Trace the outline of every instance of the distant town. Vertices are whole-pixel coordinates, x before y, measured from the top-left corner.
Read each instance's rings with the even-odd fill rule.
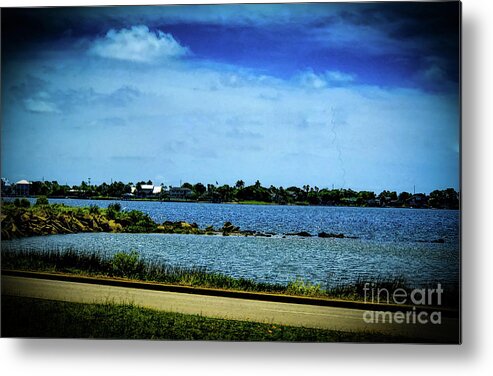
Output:
[[[333,189],[314,187],[307,185],[300,187],[292,186],[287,188],[271,186],[266,188],[257,180],[255,184],[246,186],[244,181],[239,180],[233,185],[206,184],[200,183],[192,184],[187,182],[178,186],[154,185],[151,180],[125,183],[118,181],[98,185],[90,184],[90,181],[82,181],[80,185],[62,185],[55,181],[35,181],[21,180],[11,184],[7,179],[1,178],[1,189],[2,197],[37,197],[44,196],[53,198],[94,199],[177,201],[200,202],[299,205],[348,206],[371,207],[399,207],[418,208],[459,209],[460,197],[459,193],[452,188],[432,191],[429,195],[423,193],[390,191],[386,190],[379,193],[368,191],[355,191],[351,189]]]

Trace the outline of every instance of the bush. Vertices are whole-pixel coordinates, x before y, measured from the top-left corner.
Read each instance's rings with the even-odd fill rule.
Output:
[[[314,296],[319,296],[325,294],[320,284],[313,284],[309,282],[306,282],[300,279],[296,280],[288,283],[286,293],[295,295]]]
[[[125,227],[125,232],[132,233],[150,233],[155,231],[157,226],[155,222],[151,219],[149,215],[136,210],[131,210],[133,211],[123,213],[126,215],[122,218],[118,219],[124,223],[122,224],[128,225]]]
[[[108,219],[112,220],[116,219],[118,213],[121,211],[121,207],[120,203],[113,203],[108,205],[106,212]]]
[[[139,257],[138,252],[134,250],[129,253],[121,252],[116,253],[113,257],[111,262],[113,275],[116,276],[131,278],[134,278],[139,276],[143,269],[143,264]]]
[[[99,214],[100,210],[98,206],[96,205],[90,205],[89,209],[89,213],[92,214]]]
[[[14,201],[14,206],[20,208],[29,208],[30,206],[30,202],[28,199],[24,198],[21,199],[17,198]]]
[[[110,210],[116,212],[120,212],[121,210],[121,204],[119,203],[113,203],[108,205],[108,210]]]
[[[49,205],[49,202],[46,196],[40,196],[37,200],[35,204],[37,206],[45,205]]]

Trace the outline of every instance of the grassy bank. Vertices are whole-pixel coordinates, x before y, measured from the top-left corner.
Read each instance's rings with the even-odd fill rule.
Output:
[[[156,311],[129,304],[85,304],[6,296],[2,296],[2,337],[82,338],[188,340],[254,341],[290,341],[313,342],[416,342],[405,338],[369,333],[350,333],[338,331],[295,327],[231,320],[208,318],[201,316]]]
[[[93,276],[120,277],[136,280],[190,286],[242,291],[272,293],[314,297],[343,299],[361,301],[365,300],[365,285],[371,283],[380,289],[386,289],[391,292],[399,288],[409,292],[413,289],[402,278],[359,280],[352,284],[334,286],[329,288],[324,288],[319,284],[315,284],[301,280],[292,281],[285,285],[281,284],[258,282],[253,280],[241,278],[235,278],[218,273],[210,272],[203,268],[188,268],[172,266],[165,263],[151,262],[142,259],[137,252],[123,253],[117,253],[111,257],[104,257],[97,253],[84,253],[73,250],[65,251],[46,251],[42,252],[26,251],[10,252],[2,251],[2,269],[54,272]],[[454,308],[459,306],[459,290],[446,289],[442,298],[442,306]]]
[[[126,232],[135,233],[139,232],[146,233],[156,231],[158,225],[147,215],[136,210],[128,211],[121,211],[120,205],[116,203],[105,209],[96,206],[84,207],[69,207],[62,204],[48,204],[46,199],[38,199],[37,205],[30,206],[28,200],[11,203],[2,202],[1,225],[1,232],[2,240],[29,236],[63,234],[83,232]]]
[[[94,276],[121,277],[135,280],[194,286],[246,291],[260,291],[278,293],[286,292],[286,287],[282,285],[257,282],[248,279],[236,278],[217,273],[210,272],[202,268],[188,268],[172,266],[162,263],[144,261],[136,252],[125,253],[121,252],[116,254],[112,257],[104,257],[97,253],[83,253],[74,250],[62,251],[47,251],[42,253],[30,251],[12,252],[2,252],[2,269],[10,269],[36,271],[57,272]]]

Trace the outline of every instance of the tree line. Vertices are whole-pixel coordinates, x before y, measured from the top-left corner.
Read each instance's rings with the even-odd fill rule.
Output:
[[[330,189],[307,185],[301,187],[291,186],[286,188],[273,186],[265,187],[257,180],[253,185],[246,185],[243,180],[238,180],[234,185],[204,184],[199,182],[194,184],[186,182],[180,186],[187,191],[186,199],[190,201],[223,202],[251,202],[280,204],[348,206],[393,207],[422,207],[459,209],[459,193],[452,188],[441,190],[435,190],[428,195],[422,193],[414,194],[408,192],[384,191],[377,193],[370,191],[355,191],[351,189]],[[153,185],[152,180],[126,183],[118,181],[96,185],[83,181],[79,185],[69,186],[60,184],[56,181],[35,181],[31,183],[29,193],[33,196],[62,197],[97,198],[120,198],[132,192],[132,186],[137,197],[142,185]],[[163,200],[169,199],[168,187],[164,185],[160,194],[145,196],[149,198]],[[2,189],[2,193],[9,194]]]

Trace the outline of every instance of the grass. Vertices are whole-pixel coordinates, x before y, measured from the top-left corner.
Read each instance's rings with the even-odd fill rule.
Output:
[[[60,272],[96,276],[120,277],[138,280],[193,286],[216,288],[245,291],[259,291],[275,293],[283,293],[287,288],[280,284],[263,283],[241,278],[235,278],[218,273],[210,272],[203,268],[188,268],[172,266],[162,263],[145,261],[135,252],[126,253],[120,252],[111,257],[105,257],[97,253],[84,253],[73,250],[65,251],[47,251],[43,252],[25,251],[14,252],[8,251],[2,252],[2,269],[11,269],[35,271]]]
[[[242,201],[238,201],[236,202],[237,204],[248,205],[275,205],[277,204],[273,202],[269,202],[254,200],[246,200]]]
[[[413,287],[407,284],[403,278],[390,278],[358,279],[355,283],[324,288],[319,284],[315,284],[299,279],[283,284],[259,282],[243,278],[236,278],[195,267],[179,267],[160,262],[154,262],[143,260],[137,252],[119,252],[110,257],[105,257],[95,252],[85,253],[74,250],[59,251],[55,250],[48,250],[41,252],[26,250],[22,251],[1,251],[2,269],[12,269],[34,271],[59,272],[71,274],[94,276],[121,277],[136,280],[190,286],[242,291],[271,293],[324,298],[333,298],[358,301],[365,301],[365,285],[372,284],[380,289],[387,289],[391,293],[400,287],[410,294]],[[459,288],[453,289],[447,287],[442,297],[442,306],[452,308],[459,308]],[[368,300],[370,292],[366,292]],[[436,288],[430,284],[430,288]]]
[[[410,339],[366,332],[360,333],[351,333],[339,331],[297,327],[232,320],[209,318],[203,316],[164,312],[143,308],[130,304],[86,304],[7,296],[2,296],[2,337],[80,338],[123,339],[188,340],[253,341],[340,342],[417,342]]]
[[[84,232],[114,232],[147,233],[156,232],[158,225],[146,214],[136,210],[128,211],[120,211],[121,206],[117,203],[111,204],[106,209],[93,205],[89,207],[71,207],[60,204],[46,204],[46,199],[39,198],[37,204],[30,206],[29,201],[25,200],[28,206],[22,206],[21,201],[17,204],[2,201],[1,210],[1,236],[3,240],[22,237]]]

